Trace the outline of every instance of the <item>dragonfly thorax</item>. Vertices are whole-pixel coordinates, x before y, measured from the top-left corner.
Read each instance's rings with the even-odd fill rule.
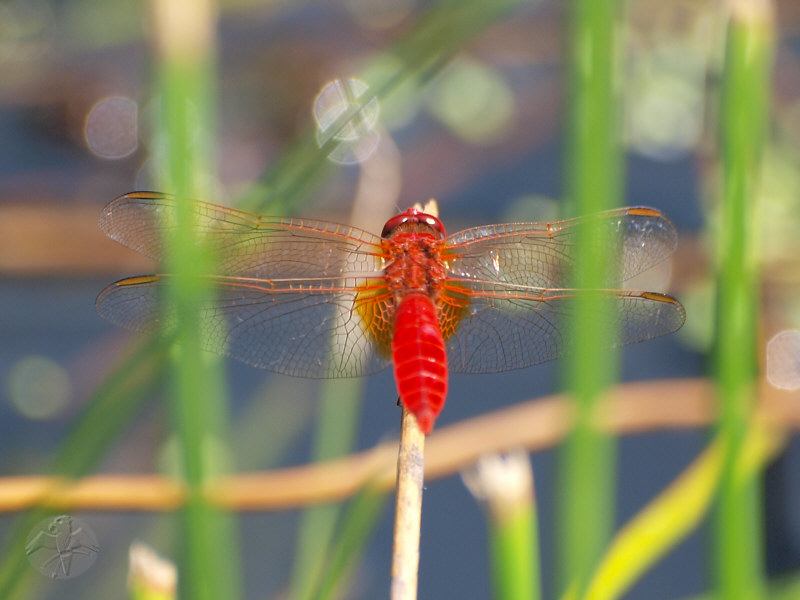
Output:
[[[404,232],[405,224],[397,229],[391,237],[384,240],[384,247],[390,257],[385,270],[388,286],[395,299],[396,306],[409,293],[421,293],[435,300],[442,285],[446,278],[445,266],[440,255],[441,241],[422,224],[411,224],[412,231]],[[422,229],[421,232],[414,229]]]

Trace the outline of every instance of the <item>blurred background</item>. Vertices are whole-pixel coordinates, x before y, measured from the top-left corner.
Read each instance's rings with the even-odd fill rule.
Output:
[[[403,43],[437,17],[435,2],[358,0],[327,2],[232,0],[218,3],[216,122],[203,124],[217,140],[213,170],[202,187],[205,201],[353,224],[378,234],[386,218],[416,202],[437,197],[447,232],[486,223],[554,219],[560,212],[563,182],[566,3],[548,0],[506,4],[504,11],[487,12],[454,51],[432,51],[417,71],[399,71],[411,52]],[[153,43],[147,6],[130,0],[0,0],[0,472],[3,476],[45,473],[75,418],[139,336],[115,329],[94,314],[94,298],[105,285],[124,276],[154,272],[157,265],[105,238],[96,225],[102,206],[125,191],[158,188],[157,95],[151,56]],[[687,306],[687,325],[677,334],[623,351],[623,381],[699,376],[707,373],[713,293],[708,232],[714,228],[713,198],[718,188],[716,120],[725,28],[718,1],[638,0],[627,7],[622,47],[621,111],[625,159],[624,204],[650,206],[666,212],[681,233],[668,290]],[[781,330],[800,327],[797,293],[800,276],[800,3],[777,1],[778,27],[771,119],[756,230],[764,303],[760,319],[762,343]],[[321,396],[339,394],[322,383],[272,375],[226,361],[232,440],[225,457],[235,472],[307,463],[315,456]],[[457,475],[427,484],[424,497],[420,579],[422,598],[484,598],[490,595],[485,522],[480,508]],[[124,597],[129,543],[140,538],[167,556],[173,554],[174,527],[168,514],[80,512],[103,546],[93,570],[71,581],[50,581],[37,575],[25,592],[28,598]],[[676,476],[705,445],[709,432],[680,430],[628,436],[619,440],[617,523],[623,523]],[[238,517],[244,598],[287,598],[304,521],[300,511],[248,513]],[[498,375],[452,377],[448,402],[436,428],[558,390],[559,363]],[[768,570],[776,575],[800,566],[800,449],[796,441],[768,472],[765,487]],[[158,385],[94,470],[103,474],[168,471],[172,441],[163,404],[163,390]],[[706,527],[701,527],[643,578],[624,598],[653,600],[697,595],[709,587]],[[360,450],[396,435],[399,418],[391,372],[363,379],[349,449]],[[386,510],[347,588],[347,598],[386,598],[391,548],[391,509]],[[553,573],[554,456],[549,450],[532,455],[539,509],[544,597],[557,597]],[[329,127],[354,98],[365,97],[397,71],[403,75],[387,92],[365,102],[358,125],[343,133],[326,160],[306,171],[300,158],[309,139],[322,146],[330,141]],[[12,515],[0,515],[0,540],[10,537]]]

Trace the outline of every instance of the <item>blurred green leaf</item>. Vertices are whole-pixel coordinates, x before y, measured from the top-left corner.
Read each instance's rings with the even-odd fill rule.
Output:
[[[366,546],[374,531],[386,505],[387,496],[367,487],[350,501],[335,536],[335,541],[331,548],[326,568],[321,576],[318,590],[314,598],[318,600],[326,600],[343,591],[342,587],[357,559],[363,555]]]
[[[619,351],[609,348],[607,324],[614,322],[611,305],[598,295],[583,294],[577,297],[574,307],[574,317],[569,324],[575,352],[565,360],[563,381],[575,404],[576,414],[575,426],[560,451],[558,534],[558,584],[561,589],[573,587],[583,593],[589,577],[611,534],[614,518],[615,470],[615,446],[611,437],[599,431],[594,423],[595,406],[606,389],[618,375]],[[564,187],[566,192],[567,212],[571,215],[585,215],[616,207],[621,203],[622,166],[618,80],[622,3],[617,1],[571,0],[569,40],[567,143]],[[612,249],[593,244],[589,239],[576,239],[575,267],[572,276],[573,288],[606,289],[609,267],[615,259]]]
[[[715,567],[719,597],[745,599],[762,597],[765,587],[762,562],[763,548],[761,493],[757,476],[744,479],[737,476],[735,466],[742,452],[755,400],[759,276],[756,245],[753,234],[757,229],[759,212],[755,203],[758,196],[761,157],[768,129],[770,106],[769,95],[774,36],[770,3],[733,2],[728,30],[721,104],[722,193],[720,227],[718,237],[718,276],[715,328],[715,371],[720,407],[719,435],[725,451],[715,524]]]
[[[165,346],[163,340],[153,339],[139,345],[109,376],[88,402],[85,409],[76,419],[71,431],[60,448],[54,452],[53,473],[75,478],[88,474],[102,459],[108,450],[141,409],[164,371]],[[0,598],[10,599],[31,597],[26,585],[30,584],[32,576],[38,576],[28,563],[24,549],[26,538],[34,526],[54,511],[38,508],[18,516],[8,536],[0,563]]]

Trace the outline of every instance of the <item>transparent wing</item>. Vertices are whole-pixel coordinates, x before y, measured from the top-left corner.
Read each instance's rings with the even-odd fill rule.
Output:
[[[302,219],[260,216],[208,203],[192,201],[198,238],[214,250],[219,274],[266,279],[321,277],[349,274],[375,273],[381,270],[383,254],[380,237],[356,228],[322,221]],[[105,207],[100,218],[100,228],[112,239],[157,261],[164,261],[169,234],[176,226],[174,209],[178,202],[190,202],[157,192],[133,192],[116,198]]]
[[[216,298],[209,304],[200,306],[205,349],[222,354],[255,367],[289,375],[316,378],[332,378],[362,376],[380,371],[391,363],[387,352],[381,348],[370,328],[379,328],[380,324],[369,322],[388,310],[372,312],[374,305],[390,301],[371,280],[322,279],[302,284],[287,282],[224,277],[207,277],[207,283],[214,287]],[[164,301],[163,294],[171,275],[151,275],[125,279],[106,287],[97,298],[96,309],[102,317],[121,327],[142,332],[170,332],[175,324],[175,315]],[[361,296],[367,297],[369,306],[360,310]]]
[[[481,282],[460,283],[445,290],[439,302],[443,315],[449,366],[452,372],[469,373],[489,373],[523,368],[564,356],[572,351],[569,322],[574,316],[574,299],[580,295],[599,295],[610,303],[612,318],[604,321],[609,347],[631,344],[672,333],[681,327],[685,319],[685,309],[676,299],[663,294],[639,291],[546,289]],[[448,323],[448,318],[459,322]]]
[[[671,255],[677,244],[677,234],[671,221],[659,211],[648,208],[624,208],[552,223],[517,223],[476,227],[456,233],[446,239],[442,253],[451,277],[544,288],[568,288],[570,273],[575,261],[575,248],[578,238],[586,240],[591,247],[604,248],[616,253],[618,258],[607,282],[609,288],[621,287],[622,282],[652,267]]]

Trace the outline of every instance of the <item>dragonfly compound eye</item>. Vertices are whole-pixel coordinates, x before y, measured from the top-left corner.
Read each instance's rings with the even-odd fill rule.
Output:
[[[440,238],[446,237],[446,232],[444,226],[438,218],[413,208],[409,208],[404,212],[389,219],[384,226],[381,235],[384,238],[391,237],[401,226],[405,229],[413,229],[413,225],[425,225],[433,229]]]

